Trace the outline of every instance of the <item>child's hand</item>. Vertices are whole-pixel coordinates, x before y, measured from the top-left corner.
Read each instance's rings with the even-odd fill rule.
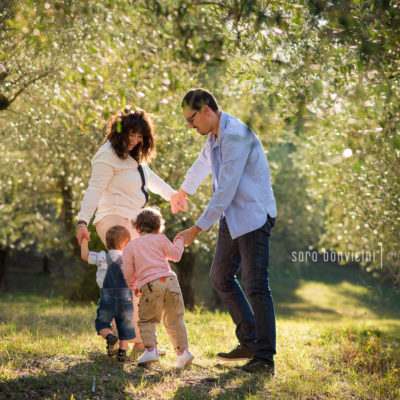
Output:
[[[141,297],[141,295],[142,293],[136,288],[135,287],[134,292],[135,297]]]
[[[88,242],[84,237],[81,241],[81,256],[82,260],[86,261],[87,263],[89,254]]]

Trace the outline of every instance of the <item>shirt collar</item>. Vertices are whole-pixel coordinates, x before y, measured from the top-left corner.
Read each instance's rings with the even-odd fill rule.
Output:
[[[221,111],[219,123],[219,133],[218,137],[214,134],[210,134],[209,137],[210,143],[211,141],[212,148],[218,147],[221,139],[223,136],[226,125],[228,114],[222,111]]]
[[[113,249],[108,252],[112,260],[114,261],[121,257],[122,257],[122,251],[120,250]]]
[[[228,114],[222,111],[221,110],[219,125],[219,137],[220,139],[223,135],[225,129],[228,116]]]

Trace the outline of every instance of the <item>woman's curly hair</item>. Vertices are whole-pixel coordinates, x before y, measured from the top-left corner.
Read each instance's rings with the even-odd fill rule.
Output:
[[[108,140],[109,140],[114,150],[119,158],[124,160],[130,155],[139,163],[144,161],[148,161],[155,156],[156,142],[152,121],[149,115],[143,110],[137,108],[133,110],[128,106],[119,111],[111,118],[103,144]],[[133,150],[128,151],[129,145],[129,134],[143,134],[143,143],[139,143]]]

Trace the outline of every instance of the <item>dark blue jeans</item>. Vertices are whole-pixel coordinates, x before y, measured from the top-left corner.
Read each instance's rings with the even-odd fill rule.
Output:
[[[210,273],[211,282],[227,308],[236,326],[236,334],[240,343],[253,350],[256,356],[271,361],[276,351],[276,335],[274,307],[268,280],[269,252],[269,243],[270,231],[276,220],[268,216],[267,220],[262,227],[232,240],[225,218],[220,219],[218,238],[215,254]],[[237,274],[241,267],[243,291],[237,280]]]
[[[128,288],[121,288],[117,289],[109,288],[103,288],[101,291],[101,297],[98,304],[97,313],[95,324],[97,333],[106,328],[111,329],[111,323],[114,318],[120,340],[129,340],[135,338],[136,334],[134,328],[133,313],[134,309],[133,302],[133,292]]]
[[[96,329],[98,333],[105,328],[111,329],[111,323],[114,318],[118,332],[119,340],[129,340],[135,338],[136,334],[134,329],[133,312],[133,292],[128,287],[121,269],[122,261],[122,257],[114,262],[108,253],[107,258],[108,267],[101,291],[101,297],[98,304],[97,315],[95,322]]]

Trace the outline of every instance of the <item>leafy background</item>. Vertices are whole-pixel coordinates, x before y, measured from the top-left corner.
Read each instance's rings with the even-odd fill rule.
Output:
[[[399,214],[400,172],[400,112],[399,108],[400,12],[398,2],[389,0],[293,1],[228,0],[106,1],[6,1],[0,1],[0,62],[7,71],[0,71],[0,280],[3,291],[7,288],[7,273],[18,258],[42,259],[44,271],[68,278],[66,296],[82,300],[97,298],[93,269],[82,267],[76,256],[79,250],[75,238],[75,220],[91,171],[90,161],[103,139],[109,117],[126,103],[143,108],[153,114],[158,138],[158,155],[151,167],[174,188],[178,188],[203,144],[202,139],[188,130],[181,115],[180,102],[187,89],[203,86],[214,93],[222,109],[237,116],[254,129],[262,141],[271,167],[272,181],[278,208],[278,220],[273,232],[271,264],[279,266],[293,265],[292,252],[307,251],[329,252],[380,251],[375,261],[359,264],[382,281],[398,287],[400,282]],[[209,235],[202,234],[193,246],[186,248],[182,262],[176,265],[188,305],[214,302],[207,278],[216,238],[216,228]],[[191,198],[189,211],[184,215],[172,216],[168,204],[155,196],[150,201],[160,206],[167,221],[167,234],[171,237],[197,220],[211,195],[210,186],[207,180]],[[99,239],[90,242],[93,249],[101,248]]]

